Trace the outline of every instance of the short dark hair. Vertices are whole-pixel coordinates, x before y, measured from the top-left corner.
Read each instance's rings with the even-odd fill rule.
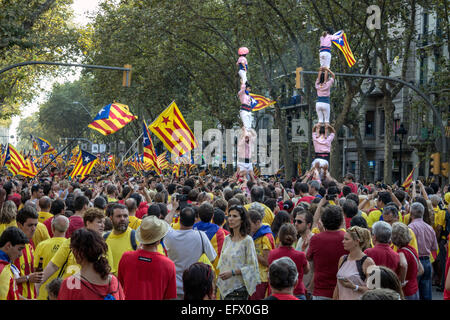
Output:
[[[195,188],[195,180],[193,178],[189,178],[184,181],[184,186],[188,186],[192,189]]]
[[[53,201],[50,208],[50,213],[52,213],[54,215],[60,214],[65,209],[65,205],[64,201],[60,199],[57,199]]]
[[[22,225],[24,225],[27,219],[38,219],[39,216],[36,209],[33,207],[29,205],[27,205],[22,208],[22,209],[18,211],[16,218],[16,221]]]
[[[202,222],[211,222],[212,219],[214,214],[214,208],[211,204],[207,203],[204,203],[199,207],[198,212],[199,216]]]
[[[288,257],[283,257],[276,260],[271,263],[269,267],[269,282],[271,287],[280,290],[287,288],[291,288],[295,286],[295,284],[298,279],[298,271],[296,266],[292,259]]]
[[[392,202],[392,198],[389,192],[385,191],[378,193],[378,199],[385,205],[389,203],[390,202]]]
[[[221,209],[224,213],[226,211],[227,207],[227,201],[224,201],[226,200],[222,198],[218,198],[214,201],[213,206],[213,207]]]
[[[43,187],[39,184],[34,184],[33,186],[32,184],[31,190],[31,194],[33,194],[35,192],[39,191],[39,189],[43,189]]]
[[[354,200],[348,199],[346,199],[342,207],[344,213],[347,218],[352,218],[358,214],[358,207]]]
[[[73,209],[76,211],[81,211],[84,207],[84,206],[89,204],[89,199],[85,196],[81,195],[77,197],[76,197],[73,204]]]
[[[264,205],[265,205],[270,208],[272,212],[273,212],[277,205],[277,200],[273,198],[269,198],[264,201]]]
[[[213,290],[214,272],[210,266],[201,262],[196,262],[187,268],[183,273],[182,278],[183,282],[184,300],[202,300],[206,295],[211,296]]]
[[[21,244],[25,244],[29,243],[29,240],[23,231],[16,227],[12,226],[4,230],[0,237],[0,247],[4,247],[7,242],[10,242],[12,246],[15,246]]]
[[[321,217],[321,220],[323,225],[326,230],[338,230],[343,222],[343,218],[342,209],[338,206],[332,205],[328,205],[325,209]]]
[[[140,194],[138,193],[133,193],[130,195],[130,199],[131,198],[135,199],[137,207],[139,207],[140,204],[142,199]]]
[[[107,204],[107,200],[102,196],[97,196],[94,200],[93,204],[95,208],[98,208],[104,210],[106,208]]]
[[[183,208],[180,213],[180,224],[186,227],[188,227],[193,226],[193,225],[195,222],[196,213],[193,207],[189,206],[187,206]]]
[[[258,202],[262,203],[264,200],[264,188],[263,188],[259,186],[253,186],[250,193],[251,194],[251,198],[253,202]]]
[[[110,213],[111,211],[111,218],[114,214],[114,210],[118,209],[123,210],[123,209],[127,210],[128,213],[128,208],[123,204],[117,203],[113,203],[111,206]]]
[[[214,208],[213,223],[220,226],[224,223],[225,219],[225,214],[223,210],[219,208],[215,207],[217,208]]]
[[[165,203],[156,203],[160,208],[160,219],[161,217],[165,218],[167,216],[168,212],[167,207]]]
[[[258,211],[251,209],[248,210],[248,215],[251,222],[255,223],[262,220],[261,214]]]
[[[352,190],[351,190],[350,186],[346,185],[344,187],[343,185],[342,192],[344,197],[345,197],[349,194],[350,194]]]
[[[355,216],[351,219],[350,224],[350,226],[357,226],[368,229],[368,226],[367,222],[365,218],[361,216]]]
[[[357,206],[358,204],[359,206],[359,198],[357,194],[353,193],[348,193],[350,194],[346,195],[346,199],[349,200],[353,200]]]
[[[147,215],[150,216],[155,216],[159,218],[161,214],[161,210],[158,204],[154,203],[149,206],[147,210]]]

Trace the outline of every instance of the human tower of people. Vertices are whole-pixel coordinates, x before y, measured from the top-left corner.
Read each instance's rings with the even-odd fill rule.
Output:
[[[356,180],[352,174],[346,174],[342,182],[329,175],[328,166],[330,144],[336,132],[329,124],[330,90],[335,75],[329,70],[332,32],[326,32],[321,39],[320,57],[321,65],[316,83],[318,95],[316,106],[319,122],[314,128],[313,139],[316,155],[310,171],[292,181],[281,175],[262,177],[253,174],[250,147],[252,143],[252,115],[247,74],[246,48],[239,48],[241,118],[243,130],[238,151],[238,171],[232,176],[215,174],[202,175],[195,169],[184,175],[170,177],[161,175],[145,176],[135,175],[126,168],[118,167],[113,175],[105,176],[95,169],[83,181],[70,181],[55,168],[33,180],[0,172],[0,299],[77,300],[155,300],[172,299],[195,300],[311,300],[376,300],[431,300],[433,284],[444,292],[444,299],[450,299],[449,261],[447,248],[450,226],[449,204],[450,198],[449,185],[442,188],[435,183],[419,180],[408,186],[387,185]]]

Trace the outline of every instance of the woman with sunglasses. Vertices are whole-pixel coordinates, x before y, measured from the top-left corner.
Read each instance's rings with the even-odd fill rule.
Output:
[[[356,226],[349,228],[344,236],[343,243],[344,249],[350,253],[341,257],[339,261],[339,268],[337,274],[337,282],[333,297],[334,300],[359,300],[361,297],[368,289],[366,285],[366,280],[369,273],[369,267],[375,265],[374,261],[371,258],[364,254],[364,250],[370,246],[371,235],[369,230]]]
[[[225,238],[217,268],[219,272],[217,284],[222,300],[247,300],[256,290],[256,286],[261,282],[259,272],[257,256],[253,240],[250,234],[250,223],[247,211],[242,205],[234,205],[229,208],[228,221],[228,225],[230,229],[230,234]]]

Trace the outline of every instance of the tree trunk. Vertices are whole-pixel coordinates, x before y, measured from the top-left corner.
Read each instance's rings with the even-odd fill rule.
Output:
[[[393,131],[394,113],[395,107],[393,103],[392,104],[392,99],[390,95],[385,94],[383,100],[385,115],[385,123],[384,146],[384,174],[383,179],[385,184],[392,184],[392,176],[393,154]]]
[[[359,126],[352,125],[350,128],[355,139],[356,144],[357,148],[359,167],[359,181],[363,181],[363,180],[367,179],[368,169],[369,171],[367,156],[364,147]]]

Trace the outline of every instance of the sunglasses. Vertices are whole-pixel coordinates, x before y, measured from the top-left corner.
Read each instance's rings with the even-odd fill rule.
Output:
[[[304,221],[297,219],[295,219],[295,223],[300,224],[302,224]]]

